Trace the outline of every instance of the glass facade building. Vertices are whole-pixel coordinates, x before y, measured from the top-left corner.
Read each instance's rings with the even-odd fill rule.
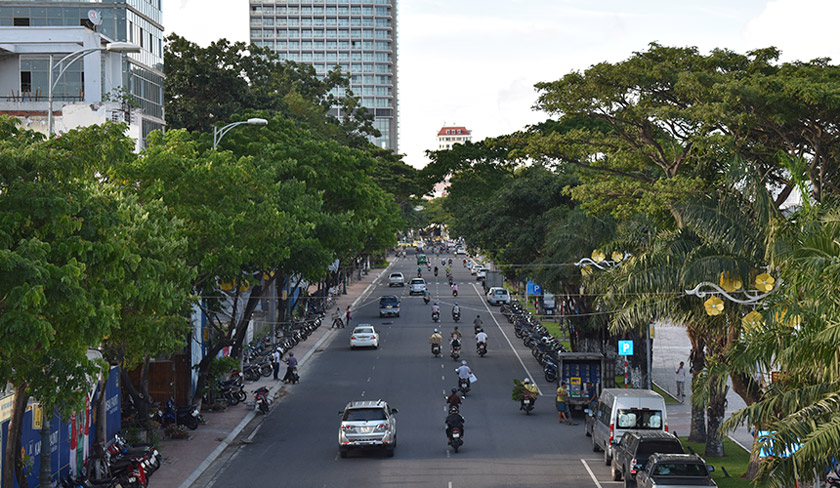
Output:
[[[382,136],[371,140],[377,146],[397,151],[398,107],[397,31],[396,0],[250,0],[250,39],[253,44],[273,49],[283,59],[312,65],[320,77],[337,65],[350,80],[351,90],[361,101],[362,105],[375,115],[374,124]]]
[[[124,83],[143,112],[143,137],[153,130],[164,128],[163,67],[163,31],[161,7],[161,0],[95,0],[77,1],[55,0],[0,0],[0,26],[85,26],[97,31],[115,41],[135,43],[141,47],[141,52],[127,54],[123,69]],[[102,19],[101,25],[95,27],[87,14],[92,10],[97,11]],[[65,75],[69,83],[80,83],[72,76]],[[77,93],[75,86],[68,86],[69,93]]]

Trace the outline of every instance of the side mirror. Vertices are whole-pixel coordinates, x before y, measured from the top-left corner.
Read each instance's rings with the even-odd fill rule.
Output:
[[[709,472],[710,473],[714,472],[715,469],[714,466],[710,465],[707,465],[707,468]]]
[[[343,415],[344,413],[344,411],[339,411],[338,413],[339,415]]]
[[[394,408],[392,408],[391,411],[393,413],[398,413],[398,409]]]

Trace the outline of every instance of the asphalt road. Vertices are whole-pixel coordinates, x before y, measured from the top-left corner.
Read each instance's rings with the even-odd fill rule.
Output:
[[[585,437],[582,415],[577,412],[574,425],[559,425],[554,404],[554,385],[545,382],[540,366],[513,333],[513,327],[493,308],[492,318],[475,278],[456,260],[452,270],[461,295],[453,299],[442,269],[437,279],[423,267],[423,275],[434,299],[442,306],[442,322],[437,326],[446,338],[455,326],[449,311],[456,300],[462,309],[460,328],[467,334],[462,354],[478,378],[460,411],[466,420],[464,444],[457,454],[449,450],[444,432],[444,396],[458,381],[446,346],[442,358],[432,357],[427,341],[433,330],[430,307],[419,296],[409,297],[407,287],[388,288],[387,272],[366,297],[361,298],[351,326],[370,322],[380,334],[380,349],[349,350],[350,328],[339,331],[301,372],[301,382],[286,389],[292,391],[276,403],[257,430],[244,432],[251,440],[220,459],[209,486],[332,487],[362,486],[485,487],[519,486],[536,487],[595,487],[620,486],[611,481],[601,453],[592,452],[590,438]],[[398,440],[395,457],[387,458],[380,452],[352,452],[348,458],[341,459],[336,448],[340,413],[348,401],[384,399],[397,409]],[[542,394],[531,416],[526,416],[511,399],[512,380],[529,376],[537,382]],[[489,353],[483,358],[477,357],[472,340],[472,322],[479,313],[489,336]],[[378,318],[378,297],[390,294],[401,296],[400,318]],[[411,256],[393,263],[392,271],[402,271],[408,282],[418,268]]]

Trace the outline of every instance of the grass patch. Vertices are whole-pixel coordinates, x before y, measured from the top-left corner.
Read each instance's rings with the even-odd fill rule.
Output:
[[[656,385],[654,383],[653,388],[653,390],[660,394],[664,399],[666,404],[679,404],[680,402],[674,398],[668,393]]]
[[[727,455],[722,458],[706,458],[703,454],[705,449],[705,445],[701,443],[692,443],[687,441],[687,437],[679,437],[686,450],[690,447],[698,454],[704,457],[706,463],[714,466],[715,470],[712,474],[712,478],[720,488],[752,488],[752,482],[742,477],[747,471],[750,455],[736,444],[727,438],[724,438],[724,449]],[[726,479],[722,467],[729,473],[730,477]]]

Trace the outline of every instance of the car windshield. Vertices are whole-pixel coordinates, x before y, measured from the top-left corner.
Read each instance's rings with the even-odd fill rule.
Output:
[[[386,420],[386,416],[384,410],[381,408],[361,408],[357,409],[351,409],[346,412],[344,420],[347,421],[369,421]]]
[[[506,290],[502,290],[504,289],[500,290],[495,290],[494,293],[496,295],[505,295],[507,294]]]
[[[402,278],[402,274],[400,273],[393,273],[395,274],[391,274],[391,278]]]
[[[658,430],[662,428],[662,410],[623,409],[618,411],[618,427],[624,429],[649,429]]]
[[[397,305],[399,300],[395,297],[384,297],[380,299],[380,305]]]
[[[708,475],[707,469],[704,465],[695,463],[659,463],[655,468],[653,474],[654,476],[681,477],[704,477]]]
[[[684,452],[680,445],[675,441],[654,441],[652,442],[644,442],[640,443],[637,449],[636,458],[643,463],[651,454],[658,453],[680,454]]]
[[[370,334],[374,333],[373,328],[367,327],[363,328],[358,328],[354,329],[354,334]]]
[[[422,279],[415,279],[410,282],[414,285],[421,285],[425,283]]]

